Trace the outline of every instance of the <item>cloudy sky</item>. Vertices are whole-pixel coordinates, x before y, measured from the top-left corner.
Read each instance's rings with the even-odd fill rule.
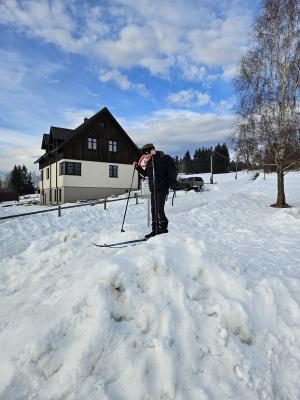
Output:
[[[234,94],[231,81],[237,72],[239,59],[247,49],[251,25],[259,10],[259,0],[27,0],[0,0],[0,171],[9,171],[15,163],[23,163],[30,169],[34,169],[33,161],[43,153],[40,147],[43,133],[48,133],[51,125],[73,129],[106,105],[134,141],[139,145],[151,141],[159,148],[171,154],[181,155],[188,149],[192,151],[199,146],[206,146],[225,141],[232,129],[234,118],[232,107],[234,103]]]

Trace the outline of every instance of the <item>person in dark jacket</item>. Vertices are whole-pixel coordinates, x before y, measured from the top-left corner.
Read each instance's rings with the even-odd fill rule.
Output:
[[[139,166],[137,162],[132,163],[141,176],[148,177],[149,187],[151,194],[151,204],[152,226],[152,231],[144,237],[147,239],[156,235],[166,233],[168,232],[168,220],[165,214],[164,208],[167,195],[169,190],[167,170],[167,166],[163,152],[155,151],[155,148],[153,144],[147,144],[143,146],[142,151],[145,160],[147,161],[145,169]]]

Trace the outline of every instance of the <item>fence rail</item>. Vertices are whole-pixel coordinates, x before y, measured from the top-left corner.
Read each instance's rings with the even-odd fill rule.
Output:
[[[15,214],[2,217],[0,217],[0,221],[3,220],[10,219],[37,214],[40,214],[49,212],[58,211],[58,217],[61,217],[62,210],[76,208],[86,206],[93,206],[97,204],[103,204],[106,211],[107,207],[107,203],[126,200],[129,198],[127,197],[123,197],[125,198],[115,199],[106,199],[106,198],[96,201],[79,204],[68,206],[63,207],[59,205],[59,206],[50,209],[37,211],[26,213]],[[135,192],[134,196],[130,196],[129,199],[134,199],[136,200],[136,204],[138,204],[138,198],[144,198],[144,196],[136,194]]]

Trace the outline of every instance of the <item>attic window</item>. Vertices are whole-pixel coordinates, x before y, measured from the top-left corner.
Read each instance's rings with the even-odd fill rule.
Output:
[[[90,138],[89,136],[88,141],[88,149],[91,150],[97,150],[97,138]]]
[[[109,141],[108,144],[108,148],[109,152],[117,152],[117,141]]]
[[[104,121],[100,121],[100,127],[103,128],[105,127],[105,125]]]

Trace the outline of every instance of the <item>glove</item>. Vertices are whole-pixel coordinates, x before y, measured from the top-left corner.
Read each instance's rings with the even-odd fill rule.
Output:
[[[133,167],[136,168],[138,164],[135,160],[133,163]]]

